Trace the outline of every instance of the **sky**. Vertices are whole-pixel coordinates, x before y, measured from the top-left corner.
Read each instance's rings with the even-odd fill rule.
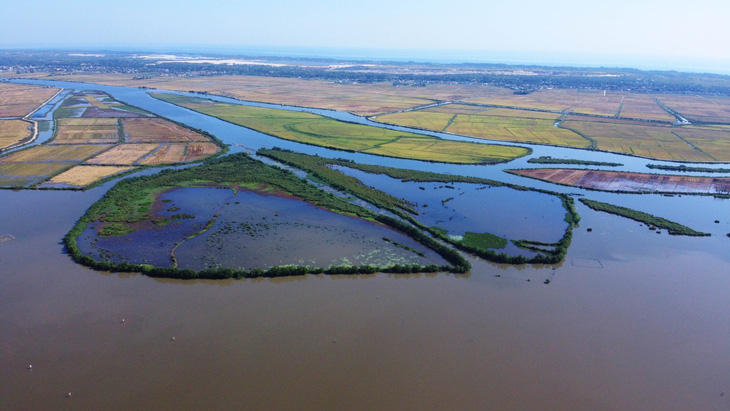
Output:
[[[174,0],[97,0],[93,1],[65,0],[32,3],[17,1],[4,2],[0,11],[0,48],[136,48],[161,50],[167,47],[225,47],[231,49],[255,46],[262,48],[330,48],[441,51],[471,55],[509,56],[513,53],[531,53],[544,56],[580,56],[598,59],[619,56],[623,59],[662,61],[690,66],[695,62],[730,66],[730,2],[701,0],[691,2],[672,0],[657,1],[615,0],[601,2],[568,0],[545,1],[527,0],[499,1],[453,0],[449,2],[426,0],[299,1],[285,0],[251,1],[210,0],[202,1]]]

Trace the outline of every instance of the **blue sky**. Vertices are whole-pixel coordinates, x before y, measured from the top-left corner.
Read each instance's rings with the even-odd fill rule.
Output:
[[[4,2],[0,16],[0,47],[104,47],[231,46],[314,47],[553,53],[565,54],[618,55],[638,58],[730,61],[730,5],[726,2],[701,0],[693,2],[670,0],[661,1],[619,0],[600,2],[567,0],[547,1],[485,1],[459,0],[446,3],[426,0],[314,1],[269,0],[263,1],[108,0],[85,1],[66,0],[61,1],[30,3],[20,1]]]

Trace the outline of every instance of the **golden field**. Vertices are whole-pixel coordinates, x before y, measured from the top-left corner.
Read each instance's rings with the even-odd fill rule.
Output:
[[[7,83],[0,83],[0,117],[24,117],[33,111],[59,91],[59,89],[50,87],[21,84]]]
[[[100,166],[78,165],[55,176],[48,181],[51,183],[60,184],[64,184],[72,186],[82,187],[96,182],[104,178],[133,169],[136,167],[114,166]]]
[[[4,149],[19,143],[25,139],[27,139],[32,136],[32,132],[27,128],[32,126],[32,123],[21,120],[0,120],[0,150]]]

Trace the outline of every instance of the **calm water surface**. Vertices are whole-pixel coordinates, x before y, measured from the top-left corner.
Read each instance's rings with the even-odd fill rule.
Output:
[[[564,263],[554,266],[502,266],[471,259],[474,267],[468,275],[427,275],[311,276],[279,280],[205,281],[157,280],[134,274],[99,273],[76,264],[63,252],[62,237],[111,184],[84,192],[0,190],[0,234],[12,234],[16,239],[0,243],[0,409],[193,409],[208,408],[361,409],[444,408],[489,409],[729,409],[730,391],[730,322],[730,238],[728,201],[704,197],[635,196],[588,192],[535,182],[530,185],[579,194],[656,213],[713,234],[710,238],[675,237],[653,232],[635,222],[576,206],[582,218]],[[127,102],[161,111],[232,142],[283,146],[287,143],[179,109],[174,110],[139,95],[139,90],[95,86]],[[500,175],[499,167],[434,165],[398,159],[387,164],[483,176]],[[376,163],[387,160],[307,147],[314,152]],[[528,180],[507,175],[504,179],[526,184]]]

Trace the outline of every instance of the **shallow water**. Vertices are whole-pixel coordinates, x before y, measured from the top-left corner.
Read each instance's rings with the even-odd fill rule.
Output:
[[[566,211],[558,197],[536,192],[515,190],[507,187],[496,187],[476,184],[458,183],[405,182],[383,175],[377,175],[350,168],[335,166],[333,168],[362,181],[365,185],[374,187],[391,195],[407,199],[413,203],[418,215],[415,219],[429,226],[436,226],[447,230],[450,235],[463,236],[466,232],[489,233],[512,240],[525,239],[535,241],[551,243],[559,241],[568,225],[564,220]],[[516,250],[508,250],[519,255],[523,251],[513,246]]]
[[[729,409],[730,381],[729,356],[730,272],[730,210],[727,199],[625,195],[569,189],[505,175],[504,180],[567,192],[651,212],[713,234],[709,239],[658,235],[638,223],[576,205],[582,218],[564,263],[554,266],[503,266],[470,259],[475,267],[466,275],[422,275],[310,276],[273,280],[212,281],[156,280],[139,275],[100,273],[78,265],[64,253],[61,239],[77,220],[113,183],[84,192],[0,190],[0,234],[12,234],[16,239],[0,243],[0,409],[156,409],[245,408],[319,409],[323,408],[612,409]],[[168,112],[231,142],[281,145],[279,141],[166,106]],[[353,155],[357,161],[414,166],[487,177],[502,176],[499,167],[438,165]],[[348,157],[350,153],[312,149],[323,156]],[[119,97],[142,92],[124,89]]]

